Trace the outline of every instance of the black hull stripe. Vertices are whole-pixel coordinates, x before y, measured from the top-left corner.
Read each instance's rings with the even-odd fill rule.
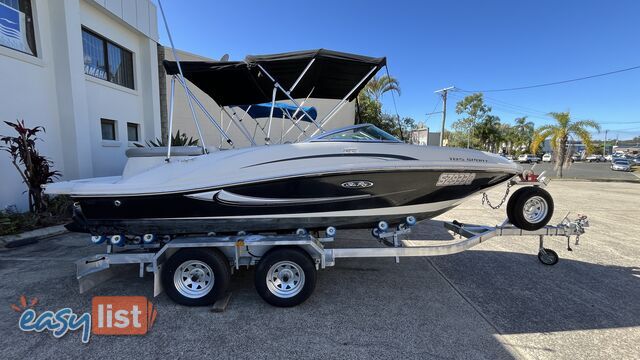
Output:
[[[343,153],[341,154],[328,154],[308,156],[299,157],[276,160],[255,164],[243,167],[246,168],[275,163],[299,160],[319,158],[346,157],[363,157],[382,158],[386,158],[400,160],[419,160],[412,157],[400,155],[390,154],[368,153]]]

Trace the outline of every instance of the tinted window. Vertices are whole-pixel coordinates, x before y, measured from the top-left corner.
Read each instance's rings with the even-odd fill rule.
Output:
[[[124,86],[134,90],[133,54],[129,51],[97,34],[87,29],[82,29],[84,61],[84,70],[86,74]]]
[[[102,139],[105,140],[116,140],[116,124],[115,120],[101,119],[101,125]]]

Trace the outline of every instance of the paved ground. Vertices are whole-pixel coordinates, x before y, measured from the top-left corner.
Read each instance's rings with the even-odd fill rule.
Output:
[[[568,179],[602,180],[609,181],[635,181],[640,182],[640,174],[636,173],[616,171],[611,170],[609,162],[597,163],[579,162],[575,162],[568,168],[563,170],[563,178]],[[556,171],[554,168],[554,164],[548,163],[540,163],[535,165],[535,172],[539,173],[546,170],[550,174],[555,177]],[[531,168],[532,165],[523,164],[526,168]]]
[[[82,295],[78,294],[72,260],[98,251],[82,236],[67,235],[24,248],[0,252],[0,318],[0,346],[3,358],[67,358],[80,356],[91,359],[120,358],[181,358],[204,357],[229,358],[428,358],[507,359],[640,358],[640,252],[638,216],[640,184],[553,181],[548,188],[556,200],[556,222],[568,211],[581,211],[591,216],[591,229],[572,253],[561,238],[546,243],[560,254],[562,260],[554,267],[543,266],[536,260],[537,238],[507,238],[491,240],[467,252],[447,257],[402,259],[399,265],[389,259],[366,259],[340,260],[336,267],[320,272],[315,293],[306,303],[291,309],[274,308],[264,303],[253,290],[252,271],[243,271],[233,276],[233,298],[226,313],[212,313],[206,308],[190,308],[174,305],[164,294],[154,300],[159,312],[155,326],[146,337],[121,337],[93,336],[89,345],[83,345],[77,332],[55,340],[50,334],[22,333],[17,327],[18,314],[8,307],[22,294],[40,299],[37,311],[70,307],[77,312],[89,311],[93,295],[151,295],[151,278],[121,277]],[[477,196],[441,218],[490,224],[500,223],[503,212],[483,209]],[[366,232],[339,232],[338,244],[345,246],[370,246],[374,244]],[[428,235],[433,238],[450,240],[451,236],[431,221],[419,225],[411,238]],[[496,200],[502,188],[490,193]]]

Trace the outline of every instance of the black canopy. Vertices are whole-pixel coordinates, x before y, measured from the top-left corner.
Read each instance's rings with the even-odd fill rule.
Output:
[[[315,61],[290,95],[294,98],[305,98],[309,95],[313,98],[342,99],[374,68],[374,69],[347,100],[352,101],[365,85],[386,62],[386,58],[377,58],[320,49],[318,50],[293,52],[269,55],[247,56],[244,61],[213,62],[195,61],[180,61],[185,78],[209,95],[221,106],[271,102],[274,83],[258,66],[262,66],[285,90],[289,90],[313,58]],[[164,60],[164,67],[169,75],[179,74],[176,62]],[[279,90],[276,95],[276,100],[285,100],[289,98]]]

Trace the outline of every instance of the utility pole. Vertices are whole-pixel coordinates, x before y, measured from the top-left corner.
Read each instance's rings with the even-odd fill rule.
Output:
[[[603,156],[606,156],[606,146],[608,130],[605,130],[605,134],[603,148]]]
[[[447,95],[448,91],[455,91],[455,86],[452,86],[438,90],[435,91],[435,93],[440,93],[442,97],[443,102],[442,119],[441,129],[439,142],[439,146],[442,147],[443,145],[444,136],[446,119],[446,113]]]

